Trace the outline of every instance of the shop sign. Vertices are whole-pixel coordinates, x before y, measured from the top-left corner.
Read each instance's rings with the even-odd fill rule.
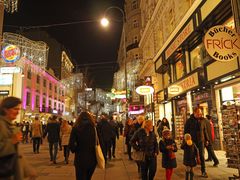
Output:
[[[240,36],[233,30],[227,27],[220,25],[210,28],[208,31],[205,35],[204,40],[204,44],[207,51],[211,57],[218,61],[225,62],[227,62],[236,59],[240,54]]]
[[[9,91],[7,90],[0,90],[0,95],[9,95]]]
[[[16,61],[20,59],[20,51],[19,47],[18,47],[14,45],[8,45],[4,47],[1,54],[2,54],[2,58],[3,58],[5,62],[10,63],[16,62]]]
[[[7,74],[20,73],[21,73],[21,68],[19,67],[0,67],[0,73],[5,74],[3,73]]]
[[[182,80],[174,84],[169,86],[168,89],[168,93],[173,96],[178,95],[182,93],[199,85],[198,78],[198,74],[197,72],[195,73],[190,76],[189,76]]]
[[[193,21],[191,20],[182,31],[175,39],[167,49],[165,53],[165,54],[167,60],[173,53],[189,36],[194,30],[193,23]]]
[[[153,93],[154,92],[154,88],[151,86],[140,86],[136,88],[136,92],[141,95],[148,95]]]
[[[207,93],[205,93],[194,95],[194,101],[198,101],[205,100],[210,98],[209,93],[205,92]]]

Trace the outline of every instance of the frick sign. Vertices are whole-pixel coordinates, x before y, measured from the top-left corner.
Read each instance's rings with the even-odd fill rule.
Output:
[[[215,26],[209,29],[204,38],[204,44],[206,49],[210,56],[216,60],[220,61],[225,62],[233,60],[239,56],[240,54],[240,39],[239,35],[235,32],[233,30],[221,25],[217,26]]]

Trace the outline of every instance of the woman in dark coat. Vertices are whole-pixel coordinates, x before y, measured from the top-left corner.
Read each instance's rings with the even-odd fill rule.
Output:
[[[131,154],[131,149],[130,140],[132,137],[134,133],[134,127],[132,119],[128,119],[125,126],[124,133],[124,137],[126,137],[126,139],[125,143],[127,146],[127,151],[129,159],[129,160],[133,160]]]
[[[177,166],[176,158],[175,153],[176,151],[177,153],[177,147],[175,141],[171,138],[170,131],[168,128],[165,128],[162,133],[163,138],[160,140],[159,145],[160,152],[162,152],[162,167],[166,169],[166,180],[171,180],[171,177],[173,172],[173,168],[176,168]]]
[[[168,121],[167,118],[164,117],[159,125],[157,130],[159,137],[162,137],[162,132],[164,129],[165,128],[171,129],[170,128],[170,126]]]
[[[97,164],[95,149],[96,138],[95,129],[95,123],[93,118],[90,113],[86,112],[82,112],[77,119],[71,133],[70,138],[69,145],[71,152],[75,153],[75,157],[74,162],[76,174],[76,180],[90,180],[93,174]]]
[[[156,136],[153,130],[153,125],[151,120],[146,120],[143,126],[143,127],[136,131],[130,141],[130,143],[136,151],[144,152],[145,156],[141,162],[141,172],[142,180],[153,180],[156,172],[157,166],[158,145],[157,141]]]

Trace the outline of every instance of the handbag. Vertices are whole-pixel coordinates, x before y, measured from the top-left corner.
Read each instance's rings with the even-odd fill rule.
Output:
[[[142,151],[135,151],[134,149],[132,156],[132,158],[136,161],[145,161],[145,153]]]
[[[98,167],[101,169],[105,169],[105,161],[102,151],[99,141],[99,138],[98,137],[96,127],[95,129],[96,141],[95,148],[97,163]]]
[[[15,169],[17,158],[17,153],[13,153],[15,154],[11,154],[3,157],[0,157],[0,175],[1,179],[3,177],[9,177],[13,175],[14,175]]]

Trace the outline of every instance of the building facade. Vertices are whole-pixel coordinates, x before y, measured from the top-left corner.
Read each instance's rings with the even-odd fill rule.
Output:
[[[234,23],[232,9],[230,0],[220,1],[209,0],[205,1],[196,0],[192,1],[173,0],[169,1],[158,0],[155,4],[151,5],[145,1],[141,1],[142,20],[143,24],[142,37],[140,41],[140,46],[143,52],[143,61],[150,61],[153,65],[156,73],[158,73],[156,80],[159,85],[155,87],[156,92],[155,103],[155,114],[158,114],[160,118],[166,117],[170,122],[173,133],[177,139],[181,140],[183,137],[183,129],[185,121],[193,111],[194,106],[202,108],[204,116],[211,115],[214,119],[214,123],[216,138],[215,144],[217,148],[223,148],[223,134],[221,109],[226,99],[226,93],[221,93],[229,90],[232,99],[236,104],[239,100],[238,80],[239,64],[239,58],[224,64],[224,63],[214,60],[207,52],[203,42],[204,36],[208,29],[217,25],[223,25],[234,30]]]

